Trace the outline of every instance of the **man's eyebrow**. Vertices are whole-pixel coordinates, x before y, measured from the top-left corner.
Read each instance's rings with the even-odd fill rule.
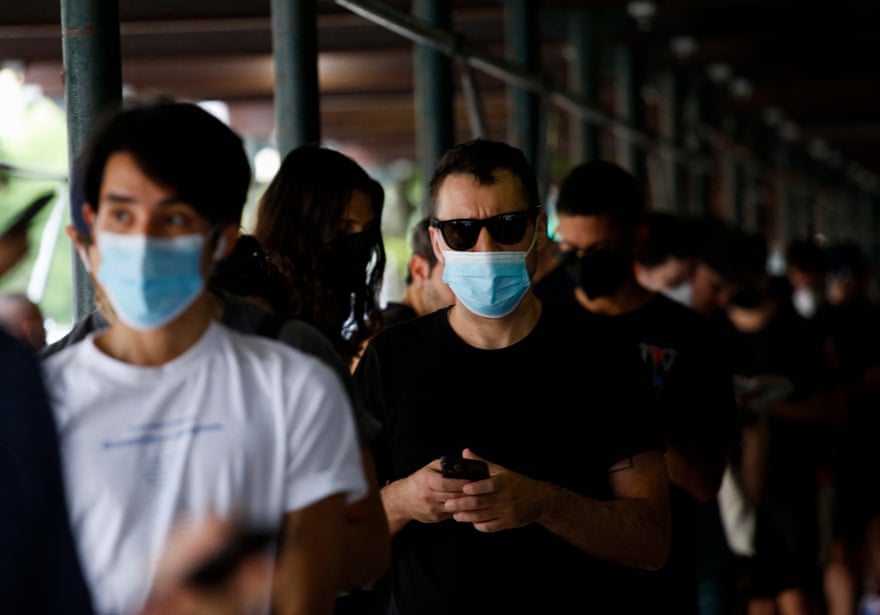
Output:
[[[120,204],[127,204],[135,202],[135,198],[126,194],[122,194],[111,192],[102,197],[104,201]],[[176,195],[171,195],[158,203],[159,207],[181,206],[179,205],[191,206]]]

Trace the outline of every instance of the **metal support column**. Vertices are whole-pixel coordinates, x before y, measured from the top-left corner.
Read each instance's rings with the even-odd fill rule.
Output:
[[[627,46],[618,48],[615,53],[615,73],[617,86],[615,99],[616,103],[617,115],[624,118],[631,124],[641,129],[644,123],[644,105],[641,95],[641,89],[643,78],[643,68],[639,50]],[[620,135],[617,159],[620,165],[629,170],[637,177],[644,181],[646,177],[646,166],[645,153],[640,146],[626,135]]]
[[[88,144],[103,114],[109,113],[121,106],[122,90],[119,21],[117,0],[61,0],[62,42],[66,115],[68,130],[68,149],[70,176],[74,177],[81,153]],[[74,318],[77,320],[94,309],[94,293],[90,279],[72,246],[74,306]],[[71,191],[71,208],[80,208],[83,202]]]
[[[586,9],[574,10],[569,30],[569,43],[572,53],[570,68],[570,77],[573,89],[580,95],[583,102],[588,105],[598,106],[598,94],[599,52],[600,46],[597,42],[599,28],[596,23],[596,16]],[[572,160],[583,161],[601,158],[600,130],[596,123],[576,116],[573,119],[572,142]]]
[[[446,55],[430,46],[417,43],[414,54],[414,80],[416,136],[418,160],[421,178],[425,187],[425,198],[421,206],[423,215],[427,213],[427,196],[428,184],[441,157],[455,143],[455,130],[453,100],[452,62]],[[413,15],[440,29],[447,30],[451,29],[451,8],[448,0],[413,0]]]
[[[539,15],[536,4],[530,0],[506,0],[506,53],[509,60],[527,71],[539,73],[540,65]],[[544,147],[541,131],[540,110],[540,97],[528,89],[514,85],[508,87],[508,131],[510,142],[522,150],[530,164],[537,170],[539,166],[539,158]]]
[[[317,0],[271,0],[273,46],[275,73],[274,105],[277,148],[282,159],[291,149],[307,143],[319,143],[321,139],[320,110],[320,93],[318,79]]]
[[[704,155],[706,150],[702,134],[702,125],[704,114],[703,82],[699,76],[693,76],[688,80],[685,96],[683,128],[685,132],[683,136],[686,150],[696,157]],[[690,164],[690,191],[688,213],[697,216],[704,216],[710,213],[711,187],[711,178],[712,168],[710,164]]]

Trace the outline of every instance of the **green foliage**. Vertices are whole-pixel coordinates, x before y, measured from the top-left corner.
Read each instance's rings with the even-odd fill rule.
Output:
[[[64,228],[69,222],[69,211],[66,194],[68,189],[66,180],[67,170],[67,140],[65,112],[50,98],[40,97],[16,111],[21,113],[20,123],[6,125],[6,132],[0,132],[0,161],[20,170],[5,174],[0,185],[0,228],[4,228],[15,216],[37,197],[48,191],[55,191],[62,200],[60,206],[57,198],[36,217],[29,230],[30,252],[16,267],[0,280],[0,291],[26,292],[43,242],[51,254],[44,292],[38,302],[45,317],[53,319],[63,327],[69,326],[73,320],[72,274],[70,242],[64,233]],[[63,208],[56,233],[43,233],[55,205]]]

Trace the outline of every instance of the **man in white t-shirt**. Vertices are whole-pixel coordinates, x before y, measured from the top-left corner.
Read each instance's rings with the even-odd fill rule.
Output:
[[[350,404],[338,377],[321,361],[273,340],[236,333],[213,320],[204,280],[214,261],[226,257],[235,242],[251,173],[240,138],[220,121],[193,104],[165,103],[132,108],[109,118],[90,145],[84,176],[86,203],[82,211],[96,243],[86,259],[117,317],[111,325],[45,360],[43,366],[58,425],[71,519],[84,570],[99,614],[128,614],[141,608],[152,589],[157,563],[171,531],[181,525],[219,516],[233,519],[245,526],[279,532],[272,607],[274,614],[331,613],[339,586],[346,504],[365,495],[366,489]]]

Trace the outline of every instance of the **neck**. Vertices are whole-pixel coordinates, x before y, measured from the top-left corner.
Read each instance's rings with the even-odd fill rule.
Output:
[[[417,314],[422,314],[421,308],[423,307],[419,295],[413,285],[411,285],[406,287],[403,294],[398,302],[415,310]]]
[[[119,361],[138,366],[158,366],[166,363],[181,355],[192,347],[205,332],[212,319],[214,307],[207,294],[203,292],[201,296],[179,316],[167,325],[148,331],[140,331],[129,327],[117,319],[113,323],[106,331],[96,336],[95,343],[101,351]]]
[[[775,301],[767,300],[758,305],[753,308],[743,308],[733,305],[728,306],[727,313],[729,319],[739,331],[746,333],[754,333],[764,329],[777,312],[778,305]]]
[[[471,346],[482,349],[499,349],[509,347],[526,337],[535,327],[539,319],[542,306],[539,300],[530,289],[512,313],[502,318],[486,318],[469,311],[457,302],[453,305],[448,314],[450,325],[455,333]]]
[[[624,314],[637,310],[649,302],[655,294],[639,285],[634,278],[629,278],[611,295],[590,299],[580,287],[575,289],[575,296],[578,302],[590,312],[612,316]]]

